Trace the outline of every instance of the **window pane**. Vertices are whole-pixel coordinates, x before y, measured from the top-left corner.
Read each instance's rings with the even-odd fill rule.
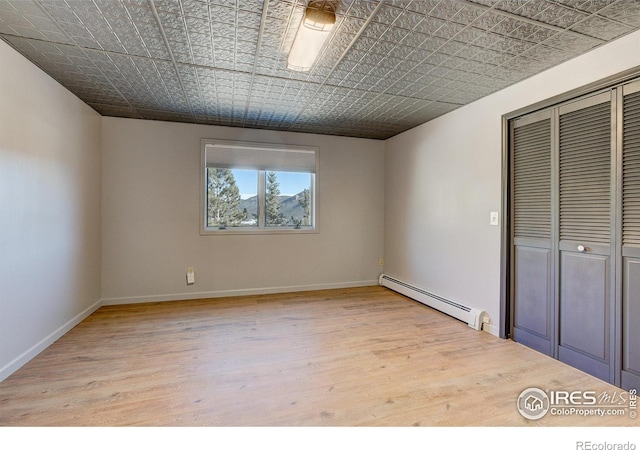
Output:
[[[298,228],[312,225],[312,201],[311,197],[312,187],[312,174],[308,173],[273,171],[268,171],[266,175],[266,226],[273,227],[285,226]]]
[[[243,170],[207,167],[207,226],[218,228],[249,226],[258,226],[257,211],[257,198],[258,170]]]

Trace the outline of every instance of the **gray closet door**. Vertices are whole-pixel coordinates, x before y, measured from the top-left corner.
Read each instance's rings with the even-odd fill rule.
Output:
[[[613,284],[611,239],[612,233],[612,173],[615,169],[615,161],[612,162],[612,117],[611,94],[605,93],[559,107],[559,280],[559,320],[558,359],[606,381],[613,382],[612,360],[613,352],[612,302],[616,295]]]
[[[553,285],[552,230],[552,202],[551,193],[552,179],[551,156],[552,152],[551,119],[551,111],[543,111],[512,121],[511,140],[513,144],[512,163],[512,217],[513,243],[512,252],[513,270],[512,284],[513,336],[514,340],[548,355],[553,355],[553,341],[555,325]]]
[[[640,389],[640,83],[635,83],[631,85],[624,86],[623,95],[623,141],[622,168],[622,281],[623,285],[622,294],[622,316],[622,365],[621,386],[625,389]]]

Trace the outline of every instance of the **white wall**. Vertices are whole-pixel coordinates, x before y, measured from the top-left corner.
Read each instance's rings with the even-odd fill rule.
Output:
[[[190,298],[375,284],[380,271],[379,260],[383,255],[384,142],[362,139],[114,118],[104,117],[103,122],[103,252],[102,293],[105,304]],[[319,146],[319,234],[199,236],[200,164],[200,142],[201,138],[211,138]],[[186,286],[185,273],[188,266],[195,267],[196,285]]]
[[[386,141],[385,178],[385,273],[416,285],[440,295],[488,311],[493,323],[489,331],[498,335],[500,291],[500,228],[489,225],[490,211],[499,211],[501,206],[501,168],[502,140],[501,117],[505,114],[640,65],[640,32],[636,32],[593,51],[397,136]]]
[[[100,232],[101,170],[100,147],[101,118],[98,114],[0,40],[0,382],[96,308],[100,300]]]

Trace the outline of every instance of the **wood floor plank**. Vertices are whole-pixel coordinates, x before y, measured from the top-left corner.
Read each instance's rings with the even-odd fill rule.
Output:
[[[524,419],[516,410],[516,398],[528,387],[556,390],[585,390],[621,394],[621,390],[516,343],[473,330],[465,324],[386,289],[375,287],[102,307],[0,385],[0,426],[11,426],[637,426],[636,420],[625,417],[546,416],[537,422]]]

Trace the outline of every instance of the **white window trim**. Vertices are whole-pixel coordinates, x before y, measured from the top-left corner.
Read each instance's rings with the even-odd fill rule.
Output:
[[[200,189],[200,235],[214,236],[233,235],[269,235],[292,234],[318,234],[319,230],[317,216],[319,208],[319,147],[296,145],[272,144],[255,142],[209,139],[201,139]],[[222,229],[215,229],[207,226],[207,212],[206,172],[207,160],[206,155],[208,146],[222,146],[230,148],[250,148],[258,150],[283,150],[294,151],[298,150],[313,151],[315,155],[315,172],[312,178],[311,193],[313,226],[297,229],[293,227],[264,227],[264,213],[260,215],[261,220],[259,226],[247,227],[237,227]],[[258,182],[258,191],[259,211],[263,211],[265,198],[263,183]],[[262,182],[264,177],[260,176]]]

